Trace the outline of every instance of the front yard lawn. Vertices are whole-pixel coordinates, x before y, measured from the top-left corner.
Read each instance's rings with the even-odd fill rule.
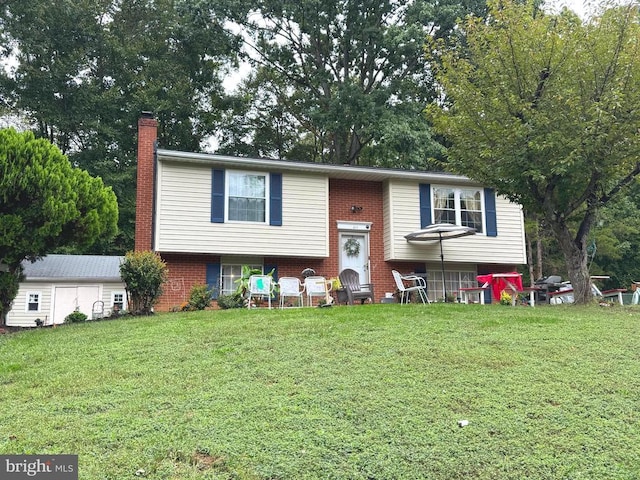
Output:
[[[448,304],[386,305],[278,310],[236,310],[176,313],[34,330],[0,337],[0,454],[79,454],[80,479],[431,479],[640,479],[640,307],[610,307],[542,306],[536,308]]]

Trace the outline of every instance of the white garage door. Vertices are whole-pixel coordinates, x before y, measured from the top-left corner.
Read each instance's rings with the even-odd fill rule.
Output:
[[[69,287],[55,287],[54,291],[53,306],[53,318],[55,324],[63,324],[66,316],[73,312],[77,309],[91,319],[92,308],[94,302],[100,300],[100,290],[99,286],[74,286]]]

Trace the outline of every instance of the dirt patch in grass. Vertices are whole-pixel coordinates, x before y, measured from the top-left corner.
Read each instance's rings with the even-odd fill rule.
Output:
[[[215,455],[211,455],[207,453],[203,452],[196,452],[192,458],[193,462],[199,470],[206,470],[211,469],[218,468],[222,467],[225,463],[224,457]]]
[[[2,326],[1,328],[0,326],[0,335],[2,335],[14,333],[23,330],[23,328],[21,327]]]

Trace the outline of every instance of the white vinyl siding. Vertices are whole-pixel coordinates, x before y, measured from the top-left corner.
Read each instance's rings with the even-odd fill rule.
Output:
[[[520,205],[509,202],[505,197],[496,196],[496,209],[498,237],[491,237],[481,234],[442,241],[445,263],[461,263],[472,264],[485,263],[508,264],[526,264],[526,258],[522,211]],[[385,201],[386,205],[385,220],[389,225],[385,248],[385,260],[399,260],[433,262],[440,262],[440,251],[438,241],[428,242],[407,242],[404,235],[420,229],[419,185],[415,182],[390,180],[385,189]],[[469,186],[451,185],[451,188],[458,188],[468,190]]]
[[[393,258],[392,251],[393,253],[393,228],[394,226],[391,221],[394,204],[394,199],[392,193],[392,188],[390,188],[389,182],[385,182],[383,186],[382,195],[382,212],[384,220],[383,223],[384,258],[387,259]]]
[[[385,241],[385,260],[413,260],[412,256],[409,251],[409,245],[403,236],[420,228],[420,209],[419,188],[417,182],[390,180],[387,184],[385,189],[388,208],[385,214],[384,223],[388,226],[389,234]],[[417,260],[426,261],[424,257]]]
[[[98,284],[94,282],[88,284],[63,282],[59,283],[27,281],[20,284],[20,289],[8,314],[7,321],[7,326],[30,327],[36,327],[35,320],[39,318],[47,325],[51,325],[54,318],[54,296],[57,290],[63,291],[75,288],[81,297],[84,291],[93,292],[97,289],[100,294],[96,299],[92,292],[89,297],[78,299],[77,303],[81,306],[81,311],[91,318],[91,307],[94,301],[99,299],[104,302],[105,314],[109,313],[112,300],[112,292],[116,291],[125,293],[125,286],[123,282]],[[27,311],[26,292],[40,292],[40,312],[34,312]],[[63,320],[63,313],[59,312],[60,316],[56,322],[60,324]],[[72,311],[76,304],[64,310],[68,310],[64,316]]]
[[[283,226],[273,226],[266,224],[237,222],[211,223],[211,166],[199,164],[182,164],[164,161],[159,163],[155,247],[160,252],[205,253],[229,255],[328,257],[328,181],[326,177],[301,173],[282,173],[283,206],[282,213]]]
[[[124,283],[104,283],[102,291],[102,300],[104,303],[105,315],[110,315],[112,312],[114,307],[114,303],[122,299],[123,305],[120,311],[124,311],[128,310],[126,288]]]
[[[32,327],[36,327],[35,320],[39,318],[43,321],[50,320],[51,291],[52,287],[49,283],[33,282],[29,283],[23,282],[20,286],[18,293],[13,302],[11,309],[8,313],[7,318],[7,326]],[[40,312],[28,311],[27,302],[27,292],[38,292],[41,294],[40,299]]]

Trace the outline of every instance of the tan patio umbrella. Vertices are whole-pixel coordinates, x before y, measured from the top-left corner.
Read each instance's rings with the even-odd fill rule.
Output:
[[[432,224],[420,230],[405,235],[405,239],[409,242],[421,242],[438,240],[440,244],[440,252],[442,275],[442,280],[443,294],[446,301],[446,289],[444,263],[444,258],[442,244],[443,240],[461,237],[476,234],[476,229],[469,227],[445,223],[440,224]]]

